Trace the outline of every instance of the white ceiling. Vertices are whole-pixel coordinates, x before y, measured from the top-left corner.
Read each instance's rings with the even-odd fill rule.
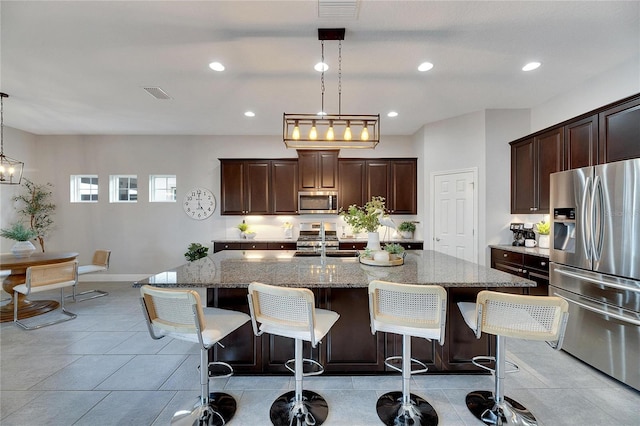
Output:
[[[69,1],[1,1],[0,90],[11,95],[5,102],[5,125],[37,134],[114,134],[281,135],[283,113],[314,113],[320,110],[320,74],[312,69],[321,54],[317,28],[346,27],[343,45],[342,112],[349,114],[381,114],[381,134],[410,135],[429,122],[488,108],[529,108],[540,104],[626,62],[640,60],[640,2],[468,1],[451,2],[359,0],[356,18],[318,19],[318,1]],[[337,114],[337,42],[325,42],[325,58],[331,68],[326,74],[325,111]],[[141,88],[158,85],[171,96],[170,100],[156,100]],[[540,69],[525,74],[519,68],[532,59],[543,63]],[[209,61],[222,61],[227,70],[219,74],[207,68]],[[424,74],[416,70],[422,61],[435,63],[434,69]],[[385,117],[391,109],[400,113],[396,119]],[[249,109],[257,115],[250,119],[242,114]]]

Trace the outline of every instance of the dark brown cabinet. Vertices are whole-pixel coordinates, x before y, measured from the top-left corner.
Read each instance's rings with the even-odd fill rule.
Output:
[[[640,157],[640,96],[636,98],[602,111],[599,115],[599,163],[605,163]]]
[[[226,159],[221,161],[221,215],[272,214],[297,214],[297,160],[252,160]]]
[[[213,248],[215,253],[225,250],[296,250],[296,242],[257,242],[253,241],[239,242],[230,242],[214,241]]]
[[[298,150],[299,190],[338,190],[338,150]]]
[[[491,267],[498,270],[516,275],[536,281],[537,287],[515,288],[520,293],[534,295],[547,295],[549,282],[549,263],[548,259],[544,257],[494,248],[491,248]]]
[[[339,181],[338,190],[338,209],[347,210],[350,205],[354,205],[362,206],[366,202],[365,193],[365,160],[357,159],[339,159],[338,166],[338,177]]]
[[[364,250],[368,242],[347,242],[343,241],[339,243],[339,250]],[[394,243],[398,243],[407,250],[423,250],[424,244],[423,242],[413,242],[393,241]],[[382,241],[380,245],[384,246],[386,242]]]
[[[598,163],[598,114],[593,115],[570,123],[564,126],[565,162],[565,170],[590,166]]]
[[[550,174],[564,169],[564,136],[562,128],[556,128],[527,139],[511,143],[512,158],[511,173],[511,214],[526,213],[549,213],[549,190]]]

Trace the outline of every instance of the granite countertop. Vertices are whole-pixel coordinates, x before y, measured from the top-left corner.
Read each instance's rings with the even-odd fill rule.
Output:
[[[224,238],[212,240],[212,242],[231,243],[261,242],[272,243],[296,243],[298,239],[292,238],[262,238],[244,239],[237,237],[239,238]],[[414,239],[393,238],[391,239],[385,239],[384,241],[380,241],[381,244],[390,243],[422,243],[425,241]],[[339,242],[354,243],[368,242],[367,238],[343,237],[338,237]]]
[[[546,258],[549,258],[549,249],[539,248],[540,247],[529,248],[521,246],[515,246],[504,244],[506,245],[489,245],[490,248],[494,248],[514,252],[528,254]]]
[[[225,250],[175,268],[151,276],[146,279],[135,283],[136,286],[147,284],[172,287],[197,287],[246,288],[250,282],[254,281],[283,286],[317,288],[352,288],[367,287],[369,282],[376,279],[409,284],[437,284],[446,287],[529,287],[536,286],[535,282],[434,251],[407,251],[404,265],[396,266],[373,266],[361,264],[356,257],[348,258],[293,257],[295,251],[277,250]]]

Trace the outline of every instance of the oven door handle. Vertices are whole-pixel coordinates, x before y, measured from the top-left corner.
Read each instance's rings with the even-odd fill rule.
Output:
[[[636,293],[640,293],[640,289],[635,288],[627,286],[610,281],[606,279],[601,279],[601,280],[589,277],[575,273],[559,268],[554,268],[554,272],[573,278],[613,288],[625,291],[630,291]]]
[[[623,315],[618,314],[593,307],[587,304],[563,296],[556,292],[553,293],[553,294],[565,300],[569,303],[572,303],[578,306],[601,315],[608,316],[624,322],[640,326],[640,320],[636,320]]]

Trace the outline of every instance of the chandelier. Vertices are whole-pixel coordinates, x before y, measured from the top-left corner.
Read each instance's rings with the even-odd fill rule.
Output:
[[[375,115],[357,114],[342,114],[341,106],[342,88],[342,43],[345,33],[345,28],[335,29],[318,29],[318,38],[321,42],[322,67],[321,72],[321,111],[317,114],[293,114],[283,113],[283,140],[287,148],[302,149],[342,149],[361,148],[374,149],[379,142],[380,130],[380,114]],[[338,41],[338,114],[329,114],[324,111],[324,97],[325,91],[324,76],[327,68],[324,63],[324,43],[328,40]]]
[[[23,171],[24,163],[13,159],[4,155],[4,139],[3,135],[4,131],[3,108],[3,104],[4,98],[8,98],[10,96],[5,93],[0,93],[0,184],[20,184]]]

